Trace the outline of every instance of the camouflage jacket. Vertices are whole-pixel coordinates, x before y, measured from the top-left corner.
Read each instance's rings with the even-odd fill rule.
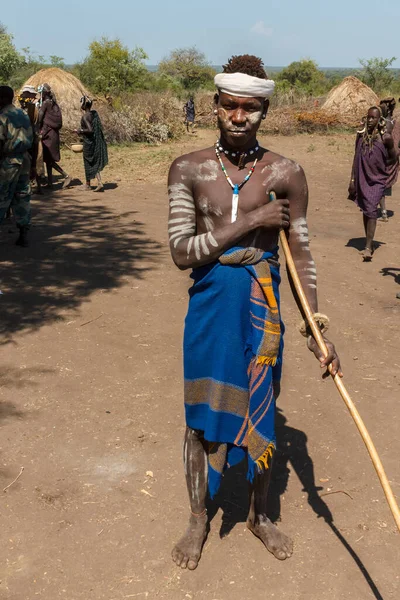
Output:
[[[0,110],[0,161],[5,158],[14,163],[18,164],[22,164],[24,156],[31,148],[33,143],[33,133],[29,117],[23,110],[11,104]]]

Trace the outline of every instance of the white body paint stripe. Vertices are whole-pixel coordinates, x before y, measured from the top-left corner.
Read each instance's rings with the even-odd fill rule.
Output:
[[[194,245],[195,253],[197,260],[200,260],[201,256],[200,251],[200,243],[199,236],[198,236],[194,238]]]
[[[210,250],[208,248],[206,243],[206,239],[205,239],[207,234],[203,234],[198,237],[200,237],[201,247],[204,254],[208,255],[210,254]]]
[[[218,243],[213,236],[211,232],[210,232],[206,235],[208,235],[208,240],[212,246],[217,247],[218,247]]]
[[[180,207],[176,207],[171,209],[171,214],[182,213],[188,214],[195,215],[195,210],[194,208]]]
[[[195,231],[195,224],[191,223],[186,223],[188,224],[182,224],[173,226],[168,228],[168,232],[171,233],[173,233],[177,231]]]
[[[194,208],[194,201],[188,201],[181,199],[174,199],[176,200],[172,200],[170,203],[171,208],[175,207],[179,207]]]
[[[191,218],[189,217],[183,217],[179,218],[169,219],[168,224],[181,223],[191,223]]]

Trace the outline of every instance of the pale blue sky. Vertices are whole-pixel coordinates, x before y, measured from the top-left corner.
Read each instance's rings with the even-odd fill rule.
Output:
[[[35,2],[24,0],[17,2],[3,0],[0,19],[14,35],[17,48],[28,47],[39,54],[62,56],[68,64],[83,59],[91,41],[104,35],[112,38],[118,37],[129,47],[142,46],[149,56],[148,64],[155,64],[174,48],[194,45],[205,53],[211,64],[223,64],[231,54],[249,53],[261,56],[267,66],[284,66],[294,60],[311,57],[324,67],[353,67],[358,65],[358,58],[399,56],[394,66],[400,67],[400,2],[396,0],[338,0],[331,2],[320,0],[283,0],[250,2],[242,0],[203,0],[183,3],[176,0],[96,0],[90,4],[75,0],[56,2]]]

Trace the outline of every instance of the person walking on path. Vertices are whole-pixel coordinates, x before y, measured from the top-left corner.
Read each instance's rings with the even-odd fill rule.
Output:
[[[389,169],[396,162],[397,158],[392,135],[386,129],[386,122],[379,107],[371,107],[368,112],[363,129],[357,133],[355,152],[349,189],[349,199],[353,200],[363,213],[363,220],[366,239],[366,243],[362,255],[364,261],[372,261],[374,249],[374,239],[378,214],[378,207],[384,197],[388,179]]]
[[[172,558],[179,567],[194,570],[197,566],[209,527],[206,505],[207,493],[213,498],[218,490],[225,469],[247,459],[251,503],[247,526],[276,558],[283,560],[292,555],[292,541],[269,520],[267,503],[272,459],[276,447],[275,428],[275,404],[281,377],[284,327],[280,317],[278,240],[281,227],[288,232],[291,251],[305,291],[314,312],[318,310],[315,266],[309,248],[307,220],[308,189],[304,173],[299,165],[260,146],[255,135],[267,113],[274,83],[267,78],[261,59],[254,56],[233,56],[215,80],[218,92],[215,107],[221,137],[214,146],[175,159],[169,171],[169,241],[172,258],[179,269],[192,269],[193,285],[189,292],[189,304],[184,333],[184,388],[186,429],[183,453],[190,508],[188,528],[172,551]],[[324,359],[315,341],[303,322],[302,327],[309,347],[324,369],[332,364],[332,373],[342,375],[338,356],[332,343],[326,340],[329,355]],[[322,327],[322,316],[318,313],[316,318]],[[270,199],[274,190],[278,200]]]
[[[46,165],[49,189],[53,189],[53,177],[52,173],[53,169],[59,173],[64,177],[63,189],[67,188],[71,183],[71,178],[62,168],[58,163],[61,161],[60,152],[60,131],[62,127],[62,115],[61,110],[49,85],[46,83],[39,87],[41,94],[41,104],[38,117],[38,128],[43,147],[43,160]]]
[[[30,173],[31,169],[31,152],[33,141],[33,133],[29,117],[23,110],[13,105],[14,92],[9,86],[0,86],[0,224],[5,217],[9,208],[12,208],[19,231],[19,235],[16,244],[24,247],[28,246],[27,235],[30,225],[31,213],[30,203],[31,193]]]
[[[92,179],[97,178],[97,186],[94,191],[99,192],[104,191],[104,186],[102,182],[100,173],[108,163],[108,156],[107,145],[104,136],[100,118],[96,110],[92,110],[92,100],[86,96],[81,97],[81,108],[84,113],[81,120],[81,125],[80,129],[76,130],[76,133],[81,136],[83,143],[83,155],[86,183],[84,187],[85,190],[91,190],[90,183]]]
[[[196,132],[194,131],[195,125],[195,106],[193,96],[190,96],[190,97],[184,106],[185,119],[187,130],[187,132],[191,131],[192,134]]]

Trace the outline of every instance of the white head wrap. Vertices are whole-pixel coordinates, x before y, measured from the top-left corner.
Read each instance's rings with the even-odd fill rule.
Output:
[[[240,73],[220,73],[215,76],[214,83],[220,92],[240,97],[251,97],[268,98],[273,94],[275,86],[275,82],[271,80],[263,79]]]
[[[30,93],[31,94],[35,94],[37,93],[35,87],[30,85],[26,85],[22,88],[21,93],[26,92]]]

